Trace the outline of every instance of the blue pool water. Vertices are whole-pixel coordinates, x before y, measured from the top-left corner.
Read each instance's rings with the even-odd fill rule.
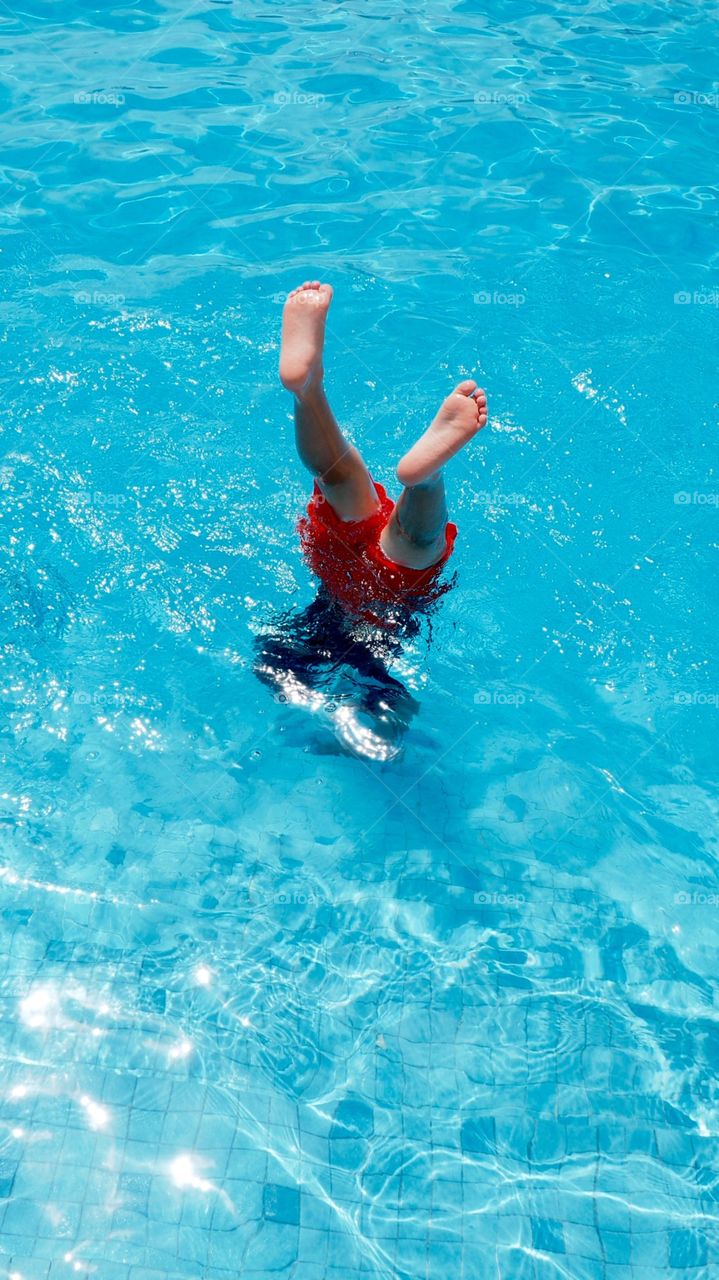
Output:
[[[635,1280],[718,1276],[718,980],[716,568],[716,238],[716,6],[660,3],[348,3],[21,0],[0,7],[2,94],[2,786],[0,870],[0,1273],[16,1280],[226,1280],[230,1277]],[[451,512],[459,527],[452,590],[395,645],[366,636],[363,672],[333,656],[282,695],[257,658],[270,646],[285,676],[316,593],[294,530],[309,487],[293,455],[290,407],[276,380],[278,325],[285,291],[315,274],[336,286],[328,336],[328,385],[339,417],[391,491],[396,460],[460,376],[477,375],[490,391],[490,426],[449,472]],[[386,680],[405,710],[384,730],[362,702]]]

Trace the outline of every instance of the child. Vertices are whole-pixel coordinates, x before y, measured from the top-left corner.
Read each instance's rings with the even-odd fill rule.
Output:
[[[359,452],[345,440],[332,413],[323,388],[323,354],[326,316],[332,299],[332,287],[313,280],[292,291],[284,307],[280,364],[280,381],[294,396],[296,439],[299,456],[315,478],[314,491],[300,529],[304,550],[311,568],[338,601],[350,611],[365,617],[368,602],[411,602],[442,592],[437,580],[441,567],[451,554],[457,530],[448,520],[442,468],[487,422],[487,397],[473,380],[462,381],[444,401],[430,426],[400,461],[396,474],[404,489],[396,505],[373,481]]]
[[[417,702],[386,666],[401,650],[401,639],[417,633],[416,611],[447,589],[437,579],[451,552],[457,529],[447,522],[442,466],[487,422],[486,396],[473,381],[463,381],[445,401],[430,427],[401,461],[397,474],[405,489],[396,505],[374,484],[357,450],[344,439],[324,394],[322,360],[326,317],[333,289],[314,280],[291,292],[284,309],[280,374],[283,385],[295,395],[296,440],[300,457],[315,477],[315,488],[300,529],[305,555],[322,585],[314,602],[298,614],[284,614],[255,639],[255,672],[282,702],[307,709],[328,723],[344,750],[369,760],[389,762],[400,754],[404,734],[418,709]]]

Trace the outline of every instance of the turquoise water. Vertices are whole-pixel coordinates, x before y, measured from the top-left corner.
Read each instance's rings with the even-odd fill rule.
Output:
[[[2,647],[0,1273],[26,1280],[418,1277],[646,1280],[719,1275],[717,1211],[717,919],[716,430],[717,164],[716,5],[432,3],[421,11],[378,0],[340,4],[23,2],[0,8],[2,91]],[[460,376],[477,376],[490,392],[490,426],[448,474],[452,518],[459,524],[452,589],[393,644],[364,634],[360,676],[332,650],[295,699],[257,676],[268,643],[288,671],[317,589],[302,561],[295,526],[309,489],[293,453],[290,407],[276,380],[278,325],[285,291],[314,275],[336,286],[328,337],[328,387],[339,418],[392,493],[395,462]],[[366,718],[367,697],[385,688],[402,704],[393,729]]]

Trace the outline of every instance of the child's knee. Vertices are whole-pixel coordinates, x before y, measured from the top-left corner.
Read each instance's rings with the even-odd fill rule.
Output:
[[[357,477],[360,472],[364,475],[364,466],[358,453],[354,446],[348,446],[346,452],[332,463],[330,467],[323,472],[320,477],[322,484],[329,487],[347,484]]]

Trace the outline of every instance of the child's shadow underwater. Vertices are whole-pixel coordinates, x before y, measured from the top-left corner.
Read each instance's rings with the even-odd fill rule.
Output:
[[[282,702],[303,708],[322,718],[345,750],[364,758],[389,762],[400,754],[405,734],[420,705],[388,668],[387,662],[401,653],[401,640],[419,633],[419,621],[409,613],[389,632],[384,628],[365,626],[358,628],[328,591],[322,586],[314,602],[299,612],[291,611],[277,616],[271,627],[256,638],[254,672]]]

